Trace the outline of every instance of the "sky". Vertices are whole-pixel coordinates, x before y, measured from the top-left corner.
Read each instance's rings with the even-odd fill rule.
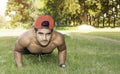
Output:
[[[3,15],[4,17],[4,13],[6,9],[7,1],[9,0],[1,0],[0,3],[0,15]]]

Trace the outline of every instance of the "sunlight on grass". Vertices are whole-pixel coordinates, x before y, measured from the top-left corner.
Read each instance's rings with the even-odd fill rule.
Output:
[[[75,29],[78,30],[80,32],[88,33],[91,32],[120,32],[120,27],[113,28],[109,27],[105,28],[96,28],[93,26],[84,24],[79,26]]]

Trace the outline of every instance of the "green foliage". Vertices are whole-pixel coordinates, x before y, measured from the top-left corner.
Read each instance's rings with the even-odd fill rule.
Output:
[[[102,19],[99,17],[104,16],[104,14],[108,15],[105,17],[110,18],[116,15],[120,16],[120,9],[116,7],[116,6],[120,5],[118,0],[112,1],[114,0],[9,0],[7,4],[6,16],[7,15],[11,17],[11,27],[17,27],[21,24],[25,24],[23,25],[32,27],[29,25],[25,25],[26,23],[29,24],[33,24],[35,20],[36,16],[41,15],[51,15],[55,20],[56,27],[57,26],[76,26],[81,24],[82,23],[88,24],[89,20],[87,19],[89,19],[88,15],[89,15],[96,18],[94,19]],[[113,13],[113,7],[115,11]],[[93,22],[95,21],[93,20],[92,20]],[[117,25],[119,23],[118,21]]]
[[[89,14],[93,15],[91,16],[96,16],[100,14],[102,6],[101,5],[99,0],[93,0],[91,1],[89,0],[86,2],[88,6],[87,5]]]
[[[78,0],[65,0],[65,3],[64,10],[62,10],[68,14],[69,14],[73,15],[76,14],[76,10],[79,14],[80,12],[80,6],[78,2]]]
[[[15,0],[9,0],[7,4],[7,9],[5,15],[6,13],[6,15],[11,17],[11,26],[12,28],[17,27],[21,24],[26,23],[33,23],[33,18],[31,16],[31,1],[27,1]]]

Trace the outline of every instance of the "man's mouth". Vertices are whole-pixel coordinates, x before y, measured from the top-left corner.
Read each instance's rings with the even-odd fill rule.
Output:
[[[42,41],[42,43],[41,41],[42,45],[47,45],[48,43],[48,41]]]
[[[41,42],[43,43],[47,43],[49,41],[45,40],[43,41]]]
[[[46,41],[42,41],[41,44],[41,46],[46,47],[48,44],[48,42]]]

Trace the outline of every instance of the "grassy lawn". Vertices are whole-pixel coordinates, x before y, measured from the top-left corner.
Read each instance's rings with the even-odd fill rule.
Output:
[[[13,52],[13,47],[14,43],[17,38],[18,37],[0,37],[0,74],[120,74],[120,32],[114,32],[116,33],[110,32],[111,33],[103,32],[95,33],[84,33],[86,34],[80,33],[71,33],[70,36],[64,36],[66,37],[67,51],[68,54],[67,55],[66,68],[64,69],[59,68],[58,65],[58,59],[57,50],[56,50],[50,55],[48,55],[42,56],[42,60],[40,61],[37,60],[39,59],[35,56],[31,55],[25,55],[23,58],[24,62],[24,66],[23,68],[19,70],[16,66],[14,61]]]
[[[114,39],[119,40],[120,40],[120,32],[98,32],[100,33],[96,32],[92,32],[87,34],[92,35],[93,35],[105,37]]]

